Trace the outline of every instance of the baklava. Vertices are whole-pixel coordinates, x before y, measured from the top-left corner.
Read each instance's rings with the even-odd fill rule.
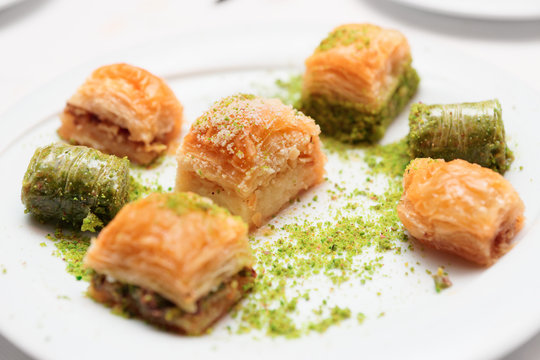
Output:
[[[459,158],[489,168],[502,174],[509,168],[514,156],[507,146],[500,102],[496,99],[471,103],[429,105],[417,102],[410,107],[409,122],[410,131],[408,137],[409,152],[412,158],[428,157],[442,159],[448,161]]]
[[[301,106],[302,111],[315,119],[320,126],[323,134],[333,137],[341,141],[353,143],[362,142],[372,143],[378,141],[384,134],[389,124],[400,112],[416,92],[420,78],[412,66],[412,58],[408,41],[402,33],[370,24],[349,24],[337,27],[324,39],[305,63],[306,67],[303,84]]]
[[[326,158],[321,149],[319,137],[320,129],[311,118],[276,99],[266,99],[250,95],[241,94],[224,98],[216,103],[194,122],[177,154],[178,166],[176,191],[192,191],[211,198],[217,203],[227,208],[234,214],[241,216],[252,228],[259,226],[292,200],[301,192],[323,181]]]
[[[524,204],[510,182],[493,170],[459,159],[448,162],[426,158],[419,158],[412,161],[405,172],[403,180],[404,191],[397,208],[398,216],[409,233],[420,242],[430,247],[452,253],[484,266],[490,265],[512,248],[512,240],[524,225]]]
[[[114,64],[97,68],[69,100],[61,116],[61,126],[58,131],[60,136],[71,143],[90,146],[106,153],[122,157],[126,156],[132,161],[139,164],[149,164],[174,144],[180,132],[184,109],[172,91],[163,80],[143,69],[126,64]]]
[[[97,301],[124,311],[165,329],[190,335],[202,334],[216,321],[227,313],[230,309],[251,287],[254,281],[253,259],[247,235],[247,226],[239,217],[233,216],[225,209],[218,207],[209,200],[192,193],[155,193],[145,198],[126,205],[92,243],[84,259],[85,265],[95,271],[88,294]]]
[[[77,146],[57,143],[38,148],[33,155],[23,179],[21,198],[28,212],[32,213],[41,222],[55,222],[62,225],[69,225],[77,229],[94,231],[110,221],[128,201],[129,183],[129,160],[111,155],[103,154],[97,150],[82,146]]]

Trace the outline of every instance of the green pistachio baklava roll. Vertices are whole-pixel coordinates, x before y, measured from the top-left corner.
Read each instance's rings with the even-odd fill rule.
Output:
[[[93,230],[97,227],[102,227],[113,218],[128,200],[129,174],[129,159],[104,154],[97,150],[82,146],[75,146],[63,144],[52,144],[47,146],[38,148],[33,155],[23,180],[21,199],[26,209],[42,222],[56,222],[69,225],[84,230]]]
[[[412,104],[409,116],[409,124],[410,130],[408,138],[410,155],[414,158],[429,157],[448,161],[459,158],[494,170],[502,174],[508,169],[513,159],[513,154],[508,148],[506,143],[504,125],[502,119],[502,111],[500,102],[495,99],[480,102],[439,105],[429,105],[418,103]]]

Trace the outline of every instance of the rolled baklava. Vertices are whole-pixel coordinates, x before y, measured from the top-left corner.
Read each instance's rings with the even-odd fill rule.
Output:
[[[109,222],[128,201],[129,183],[129,160],[111,155],[107,155],[89,147],[63,144],[53,144],[37,148],[29,164],[23,180],[21,198],[28,212],[32,213],[38,220],[45,222],[53,221],[63,225],[67,224],[77,229],[94,231]]]
[[[319,137],[320,129],[311,118],[276,99],[266,99],[249,95],[242,94],[225,98],[217,102],[206,112],[195,121],[177,154],[178,166],[176,185],[177,191],[192,191],[211,198],[217,203],[227,208],[234,214],[241,216],[251,227],[258,226],[281,209],[301,192],[323,181],[326,158],[321,149]]]
[[[404,191],[397,208],[398,216],[410,234],[420,242],[430,247],[452,253],[484,266],[490,265],[511,249],[514,236],[520,231],[524,224],[524,204],[510,182],[493,170],[459,159],[448,162],[426,158],[419,158],[412,161],[405,172],[403,180]]]
[[[513,155],[506,143],[501,105],[497,99],[471,103],[436,105],[429,105],[421,103],[416,103],[411,106],[409,117],[409,123],[410,131],[408,137],[410,155],[414,158],[428,157],[442,159],[449,161],[458,158],[484,166],[503,174],[509,167],[513,159]]]
[[[126,156],[132,161],[139,164],[148,164],[172,146],[179,134],[183,117],[183,108],[172,91],[163,80],[143,69],[126,64],[114,64],[101,67],[94,71],[86,81],[69,100],[61,116],[62,124],[58,131],[60,136],[71,143],[90,146],[106,153],[122,157]]]
[[[349,24],[337,27],[324,39],[305,63],[306,68],[304,78],[301,105],[302,111],[315,119],[324,134],[345,142],[376,142],[383,136],[387,127],[416,92],[420,78],[412,66],[411,51],[407,40],[403,34],[396,30],[384,29],[378,26],[369,24]]]
[[[247,225],[238,217],[232,216],[228,211],[215,205],[210,200],[191,193],[154,194],[125,206],[92,243],[84,260],[85,265],[95,271],[88,294],[97,301],[115,307],[169,330],[192,335],[199,335],[225,314],[251,287],[254,280],[253,259],[247,235]]]

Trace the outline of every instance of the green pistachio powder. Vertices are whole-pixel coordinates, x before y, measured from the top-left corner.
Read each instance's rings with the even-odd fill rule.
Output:
[[[323,138],[324,148],[329,157],[338,156],[347,167],[350,161],[363,161],[367,167],[367,177],[360,188],[350,189],[327,179],[327,193],[313,196],[308,203],[301,206],[316,209],[319,204],[324,204],[325,212],[332,214],[332,220],[318,221],[312,218],[294,218],[279,228],[271,223],[260,230],[251,240],[257,261],[255,269],[258,274],[252,292],[232,311],[233,325],[227,327],[230,332],[245,333],[257,330],[270,336],[281,336],[295,338],[313,331],[322,332],[346,319],[354,318],[361,324],[366,318],[363,312],[354,313],[348,308],[334,305],[331,296],[332,288],[325,299],[314,304],[311,296],[321,292],[315,279],[324,278],[336,288],[354,284],[366,284],[383,268],[383,253],[399,254],[413,249],[396,212],[396,206],[402,192],[402,174],[409,161],[405,139],[388,145],[375,145],[361,149],[332,140]],[[90,281],[92,272],[82,266],[82,260],[90,243],[91,234],[58,229],[47,237],[57,249],[52,253],[66,261],[66,270],[78,280]],[[302,76],[293,76],[288,80],[277,80],[277,97],[286,103],[297,106],[300,98]],[[159,185],[157,178],[146,184],[139,174],[137,178],[131,177],[130,202],[154,192],[173,191]],[[440,291],[451,284],[446,274],[440,268],[434,276],[428,269],[426,274],[433,277],[436,291]],[[386,180],[387,185],[383,191],[371,190],[375,177]],[[141,173],[141,169],[132,166],[132,173]],[[376,253],[374,257],[362,256],[369,251]],[[343,200],[337,205],[332,205],[336,199]],[[412,266],[408,271],[415,272]]]

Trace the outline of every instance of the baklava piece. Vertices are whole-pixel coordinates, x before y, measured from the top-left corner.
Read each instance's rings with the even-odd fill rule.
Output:
[[[497,99],[471,103],[432,105],[417,103],[412,105],[409,116],[409,123],[410,131],[408,136],[409,152],[412,158],[420,158],[427,157],[441,159],[448,161],[459,158],[489,168],[502,174],[509,168],[513,160],[513,155],[506,143],[501,105]]]
[[[369,24],[350,24],[337,27],[327,38],[322,41],[311,57],[307,58],[302,93],[301,107],[304,113],[314,118],[321,128],[323,134],[345,142],[375,142],[382,138],[388,126],[415,94],[419,83],[419,77],[411,65],[412,59],[409,45],[404,35],[396,30],[384,29],[378,26]]]
[[[132,161],[139,164],[148,164],[166,151],[168,147],[173,145],[180,132],[183,115],[183,107],[163,80],[143,69],[126,64],[113,64],[96,69],[86,81],[69,100],[61,116],[62,124],[58,131],[59,136],[71,143],[90,146],[106,153],[122,157],[126,156]]]
[[[398,215],[408,232],[421,243],[433,248],[452,253],[484,266],[490,265],[512,248],[511,241],[524,225],[524,204],[511,184],[498,173],[487,168],[459,159],[448,162],[426,158],[420,158],[412,161],[405,172],[403,180],[404,191],[397,208]]]
[[[23,179],[21,198],[26,207],[27,212],[31,213],[41,222],[55,222],[62,225],[69,225],[77,229],[94,231],[110,221],[128,201],[129,185],[129,160],[111,155],[107,155],[89,147],[63,144],[53,144],[36,149],[32,158]]]
[[[202,334],[210,326],[229,311],[251,287],[256,275],[252,269],[253,259],[247,236],[247,225],[238,217],[232,216],[228,211],[213,204],[210,200],[191,193],[176,193],[160,194],[154,193],[148,197],[126,205],[92,243],[84,260],[85,265],[95,271],[88,294],[97,301],[119,309],[171,331],[192,335]]]
[[[276,99],[265,99],[251,95],[242,94],[225,98],[217,102],[195,122],[186,136],[178,153],[177,191],[192,191],[211,198],[218,204],[228,208],[232,213],[240,216],[252,227],[259,226],[292,200],[301,192],[323,181],[326,158],[321,150],[319,137],[320,129],[311,118]]]

